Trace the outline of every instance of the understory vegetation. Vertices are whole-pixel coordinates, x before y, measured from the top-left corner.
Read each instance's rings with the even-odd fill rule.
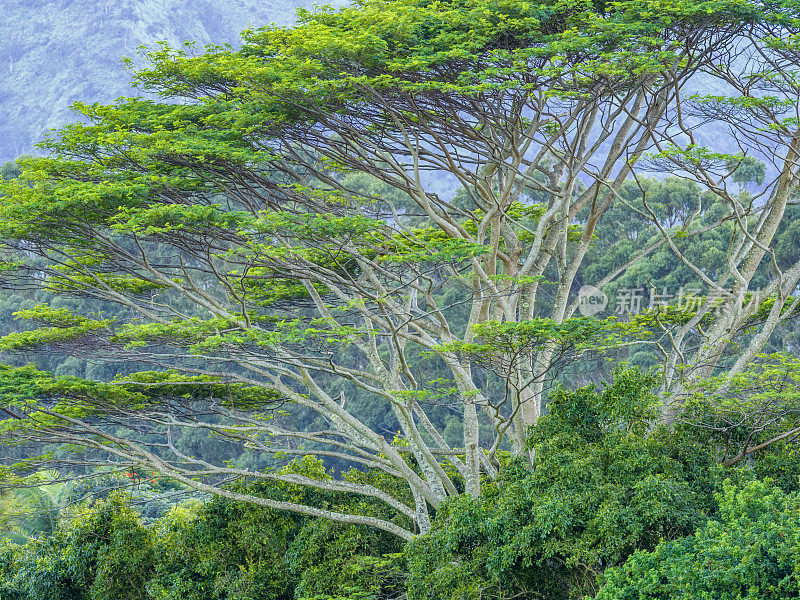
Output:
[[[658,424],[653,375],[635,368],[617,371],[614,381],[602,391],[593,386],[554,393],[550,411],[534,428],[528,443],[539,446],[532,466],[508,455],[501,477],[487,485],[478,499],[463,495],[448,502],[437,512],[430,531],[407,544],[378,529],[305,517],[223,498],[179,500],[156,515],[143,516],[136,491],[107,493],[65,508],[53,528],[7,512],[6,531],[26,532],[26,539],[7,540],[0,551],[0,594],[11,600],[217,600],[381,600],[406,597],[412,600],[538,599],[684,599],[709,598],[762,600],[800,597],[800,454],[794,446],[777,445],[748,465],[725,468],[720,463],[721,441],[692,428],[672,431]],[[358,502],[362,514],[381,514],[381,508],[349,496],[282,484],[236,484],[250,486],[250,494],[277,499],[308,502],[338,510],[353,510]],[[286,466],[287,471],[324,479],[329,476],[321,462],[306,458]],[[359,472],[357,478],[375,482],[375,474]],[[138,474],[137,488],[149,485],[144,474]]]

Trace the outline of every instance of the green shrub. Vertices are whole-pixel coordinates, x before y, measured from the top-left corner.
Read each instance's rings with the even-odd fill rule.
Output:
[[[109,499],[80,507],[71,518],[62,520],[58,529],[50,535],[43,535],[23,545],[5,544],[0,551],[0,589],[3,599],[26,600],[147,600],[146,583],[153,571],[154,563],[150,534],[123,495],[113,495]]]
[[[621,564],[637,549],[654,549],[662,539],[671,540],[691,533],[715,510],[714,491],[722,470],[707,450],[653,426],[658,411],[650,391],[656,380],[638,369],[617,372],[614,383],[602,391],[591,386],[572,392],[559,390],[552,399],[549,415],[542,418],[529,439],[536,453],[532,470],[520,463],[509,467],[500,481],[488,486],[478,499],[464,496],[446,504],[437,516],[432,532],[413,541],[407,551],[410,570],[409,600],[467,600],[493,598],[580,598],[595,591],[595,577],[609,566]]]
[[[787,494],[768,482],[753,480],[739,488],[727,480],[719,498],[720,506],[719,519],[709,521],[693,535],[679,540],[661,543],[651,552],[635,552],[623,566],[610,569],[602,577],[603,585],[595,600],[774,600],[800,597],[800,493]]]

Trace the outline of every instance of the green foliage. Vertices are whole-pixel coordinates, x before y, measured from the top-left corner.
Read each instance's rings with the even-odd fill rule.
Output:
[[[259,599],[289,599],[296,580],[285,557],[293,536],[302,525],[302,519],[233,502],[217,499],[206,505],[192,504],[178,506],[153,526],[154,544],[157,561],[156,574],[148,585],[153,598],[177,600],[203,600],[213,598],[228,598],[240,600]]]
[[[0,545],[0,589],[3,599],[26,600],[273,600],[317,599],[331,597],[353,600],[377,600],[402,592],[405,568],[402,546],[391,536],[366,527],[343,525],[219,498],[203,503],[194,499],[175,506],[162,517],[146,526],[130,503],[135,495],[113,494],[106,499],[78,505],[53,531],[20,545]],[[318,493],[317,503],[340,507],[354,500],[343,495],[315,492],[290,484],[256,483],[233,486],[238,491],[245,489],[264,496],[300,500],[303,495]],[[306,476],[329,477],[319,462],[307,460],[291,464],[287,469]],[[369,477],[365,472],[354,477]]]
[[[580,598],[596,593],[604,600],[720,599],[795,597],[800,583],[795,569],[800,549],[800,487],[790,474],[800,472],[795,448],[773,448],[749,470],[725,472],[741,483],[725,482],[714,452],[686,437],[671,435],[653,422],[659,410],[649,390],[658,382],[654,375],[635,369],[620,369],[613,382],[601,390],[593,387],[555,393],[548,413],[531,432],[530,443],[536,450],[532,468],[517,460],[508,463],[500,480],[485,486],[480,498],[463,496],[442,505],[431,533],[416,538],[403,550],[397,539],[373,529],[300,516],[217,497],[207,503],[192,500],[176,506],[158,520],[146,526],[130,505],[131,495],[113,495],[92,505],[80,505],[50,533],[20,545],[0,545],[0,594],[12,600],[375,600],[407,596],[413,600]],[[229,489],[340,510],[355,501],[361,514],[379,514],[383,509],[356,497],[284,483],[240,483]],[[306,459],[289,464],[284,472],[329,480],[331,476],[318,460]],[[395,483],[381,472],[352,471],[346,480],[387,487]],[[783,477],[784,492],[767,478],[773,473]]]
[[[392,538],[373,529],[307,518],[221,499],[214,499],[198,511],[193,532],[183,540],[199,560],[184,563],[204,565],[198,575],[207,579],[206,589],[213,589],[222,598],[244,600],[310,598],[319,595],[346,596],[366,600],[381,597],[381,592],[397,585],[398,573],[397,558],[381,557],[388,553],[396,553],[403,548]],[[339,509],[356,500],[337,494],[318,492],[298,485],[250,484],[246,489],[265,496]],[[317,478],[331,478],[319,462],[307,459],[290,464],[287,470]],[[361,506],[361,512],[369,514],[370,506]]]
[[[292,542],[287,559],[293,571],[299,578],[295,592],[297,599],[309,600],[325,595],[346,597],[355,600],[367,600],[398,595],[404,590],[404,557],[398,553],[382,555],[380,551],[388,548],[364,529],[344,528],[329,522],[310,523],[299,532]]]
[[[19,168],[12,162],[7,162],[0,165],[0,179],[13,179],[18,177],[20,173]]]
[[[680,441],[653,423],[658,411],[650,391],[656,382],[654,376],[634,369],[618,371],[613,383],[601,391],[592,386],[572,392],[561,390],[552,399],[549,412],[533,430],[530,440],[536,454],[530,471],[520,464],[508,469],[500,481],[487,487],[480,499],[465,497],[449,502],[438,514],[433,532],[412,541],[407,552],[410,567],[409,598],[423,600],[455,600],[485,598],[579,598],[594,590],[594,578],[607,566],[622,564],[636,549],[653,549],[662,539],[673,539],[689,534],[715,510],[713,491],[721,470],[710,453],[699,445]]]
[[[198,57],[191,47],[154,49],[135,81],[161,100],[124,99],[111,106],[76,104],[86,122],[68,126],[42,145],[53,155],[22,160],[20,177],[2,177],[0,239],[13,256],[3,268],[48,274],[48,289],[109,299],[137,312],[134,322],[90,318],[54,304],[28,306],[17,315],[45,323],[43,329],[8,333],[0,342],[1,351],[92,349],[119,357],[142,357],[173,371],[129,373],[108,384],[80,379],[82,366],[73,356],[52,374],[29,367],[0,367],[0,407],[19,419],[1,426],[8,437],[76,440],[74,416],[87,420],[82,435],[99,452],[124,447],[91,429],[105,415],[114,426],[172,402],[179,410],[151,418],[149,436],[179,412],[191,429],[204,401],[257,413],[235,429],[218,420],[205,425],[267,455],[288,430],[264,428],[258,409],[281,404],[278,388],[325,423],[307,421],[288,450],[313,452],[317,443],[400,475],[353,471],[340,474],[343,482],[368,484],[421,510],[420,493],[437,514],[433,531],[416,539],[402,557],[397,541],[374,529],[275,512],[257,505],[268,500],[380,519],[412,535],[409,517],[374,500],[294,483],[333,480],[333,472],[311,459],[252,474],[263,479],[283,475],[288,484],[239,482],[225,489],[249,494],[250,505],[223,500],[177,508],[148,530],[120,496],[103,500],[51,535],[1,556],[7,594],[27,598],[240,600],[306,598],[374,599],[402,594],[404,560],[409,561],[411,598],[429,600],[526,597],[575,598],[595,591],[595,577],[639,551],[691,534],[716,512],[715,490],[721,472],[714,451],[656,424],[655,376],[635,369],[617,372],[612,385],[552,392],[549,412],[529,433],[530,466],[515,458],[478,496],[478,418],[463,428],[465,477],[438,477],[448,459],[402,451],[387,458],[388,404],[410,434],[424,415],[412,400],[438,401],[457,395],[466,416],[468,401],[524,372],[543,348],[559,359],[619,344],[598,319],[533,318],[542,307],[517,305],[519,288],[545,287],[545,275],[513,276],[519,264],[539,262],[555,276],[572,272],[568,257],[589,226],[572,222],[572,207],[552,222],[564,227],[563,243],[536,250],[538,225],[555,202],[541,194],[502,206],[534,141],[507,149],[506,141],[533,125],[526,108],[507,112],[502,103],[596,107],[603,123],[608,99],[632,91],[648,107],[653,89],[681,89],[662,74],[694,68],[694,48],[683,43],[719,26],[782,22],[783,14],[754,0],[674,1],[365,0],[343,9],[302,12],[298,28],[267,27],[246,32],[244,48],[212,47]],[[652,215],[689,257],[702,256],[710,269],[725,264],[729,222],[699,242],[695,236],[726,210],[693,186],[669,179],[622,186],[613,211],[628,238],[608,252],[619,228],[594,231],[596,263],[613,271],[660,234],[631,215]],[[726,169],[739,184],[763,182],[764,167],[744,157],[693,146],[667,149],[650,159]],[[478,187],[492,209],[481,212],[460,198],[456,217],[444,197],[423,189],[419,174],[448,168],[467,187]],[[624,276],[683,286],[694,278],[664,251]],[[360,392],[382,403],[374,431],[359,423],[350,398]],[[688,321],[690,312],[649,312],[641,321],[652,329]],[[381,198],[383,190],[347,185],[369,173],[410,198]],[[593,137],[589,117],[579,111],[563,121]],[[557,118],[531,130],[566,139]],[[466,326],[464,282],[474,295],[472,323]],[[458,385],[437,371],[436,360],[448,358]],[[439,503],[464,482],[475,492]],[[446,414],[445,436],[455,436],[459,418]],[[492,187],[511,173],[511,186],[497,198]],[[797,231],[782,230],[785,259]],[[176,451],[180,465],[206,466]],[[558,194],[561,182],[533,179]],[[242,474],[220,469],[206,480]],[[741,405],[728,403],[722,412],[741,412]],[[703,101],[741,107],[718,97]],[[638,364],[653,362],[637,348]],[[33,260],[27,248],[43,248]],[[147,447],[167,452],[157,440]]]
[[[51,326],[30,331],[10,333],[0,338],[0,350],[20,350],[28,348],[46,347],[78,340],[91,335],[102,329],[108,328],[114,319],[91,319],[73,314],[66,308],[53,308],[47,305],[38,305],[28,309],[16,312],[14,316],[19,319],[43,322]]]
[[[33,540],[21,547],[6,546],[4,550],[6,559],[12,567],[0,583],[0,590],[5,586],[17,598],[28,600],[43,598],[58,600],[143,600],[147,597],[145,585],[153,570],[153,550],[149,534],[122,496],[113,496],[108,500],[99,502],[91,508],[79,510],[52,535]]]
[[[519,323],[511,322],[490,321],[473,326],[473,332],[480,342],[470,343],[453,342],[440,348],[445,351],[458,351],[474,356],[488,356],[501,353],[514,355],[522,353],[530,353],[536,348],[549,344],[573,348],[577,351],[589,348],[596,349],[601,346],[606,335],[611,336],[610,326],[596,319],[580,317],[568,320],[562,324],[546,318],[527,320]]]
[[[126,504],[124,496],[113,496],[107,501],[101,501],[87,513],[80,514],[65,533],[71,538],[70,554],[74,561],[70,569],[79,585],[88,589],[88,597],[92,600],[144,600],[147,596],[145,585],[153,570],[154,557],[151,539],[136,515]]]
[[[179,376],[173,371],[148,372],[144,371],[118,378],[112,383],[97,382],[69,376],[58,376],[37,369],[32,365],[16,368],[0,364],[0,405],[22,407],[33,412],[38,407],[67,411],[65,414],[90,415],[113,406],[135,409],[158,401],[162,398],[183,398],[187,400],[218,398],[225,404],[234,403],[242,407],[264,407],[281,400],[279,396],[269,389],[225,382],[223,377],[209,376]],[[10,420],[5,420],[1,427],[13,428],[16,424]]]
[[[56,324],[33,331],[14,331],[0,341],[0,349],[25,352],[41,348],[101,353],[101,358],[138,358],[194,372],[233,368],[257,387],[288,385],[287,376],[316,378],[324,389],[338,385],[343,396],[370,394],[386,416],[394,393],[380,367],[390,339],[402,346],[402,386],[424,386],[427,378],[412,374],[407,358],[423,345],[441,355],[457,349],[469,359],[495,352],[507,368],[510,354],[531,356],[554,342],[571,355],[604,344],[588,322],[559,315],[555,320],[503,317],[490,305],[508,296],[506,313],[535,314],[533,300],[526,309],[514,299],[520,288],[536,288],[542,275],[514,276],[519,265],[551,260],[552,248],[525,260],[541,236],[533,234],[552,204],[543,192],[525,198],[512,189],[520,167],[500,166],[516,154],[493,146],[518,143],[515,131],[540,131],[524,108],[552,98],[569,106],[612,106],[619,93],[638,88],[650,95],[667,73],[692,69],[696,49],[675,42],[688,32],[778,19],[756,0],[712,0],[689,3],[640,0],[621,3],[488,0],[369,0],[341,8],[302,12],[296,28],[270,26],[244,33],[244,47],[214,46],[199,54],[190,44],[176,48],[164,43],[144,54],[146,65],[135,73],[135,83],[159,99],[126,98],[111,105],[77,103],[82,120],[49,136],[41,147],[51,155],[22,159],[20,176],[1,182],[0,237],[11,254],[25,262],[31,242],[40,254],[20,267],[20,273],[47,273],[50,290],[113,300],[142,319],[124,323],[46,313]],[[154,392],[176,392],[180,382],[195,400],[197,378],[183,382],[117,381],[120,390],[60,381],[49,387],[71,397],[56,408],[102,417],[97,403],[88,410],[90,394],[120,395],[129,408],[159,401]],[[445,198],[423,188],[419,173],[448,170],[467,188],[480,187],[487,198],[508,170],[512,184],[493,210],[449,212]],[[445,284],[458,288],[450,306],[466,304],[465,281],[487,299],[473,314],[478,323],[462,345],[458,327],[449,328],[449,309],[435,310]],[[293,397],[309,411],[336,410],[315,400],[313,386]],[[581,237],[584,226],[565,221],[564,253]],[[348,183],[369,176],[392,188],[385,203],[380,190]],[[418,146],[453,147],[441,157],[438,149],[407,153],[412,138]],[[482,106],[497,101],[500,118],[488,118]],[[513,421],[516,448],[520,448],[525,424]],[[541,125],[545,138],[556,132],[560,118]],[[402,310],[414,314],[397,330],[393,318]],[[393,217],[391,202],[405,194],[406,206]],[[59,373],[83,375],[74,358]],[[10,394],[20,372],[3,373]],[[426,215],[406,218],[404,210],[414,204]],[[529,155],[537,140],[519,141]],[[495,372],[485,387],[502,385]],[[523,185],[545,181],[532,176]],[[558,180],[541,189],[558,189]]]
[[[766,165],[761,161],[752,157],[741,157],[729,162],[727,166],[731,173],[733,181],[740,184],[745,185],[749,184],[762,185],[766,177]]]
[[[44,400],[62,400],[63,407],[76,414],[89,410],[90,406],[106,402],[110,404],[118,403],[134,405],[144,399],[143,395],[125,390],[123,386],[117,386],[90,381],[73,377],[55,377],[50,373],[38,370],[32,365],[16,368],[0,364],[0,401],[7,406],[31,407]],[[3,427],[12,426],[12,422],[4,421]]]
[[[779,442],[758,453],[756,460],[752,460],[746,467],[756,478],[770,481],[775,486],[780,487],[785,493],[791,493],[800,490],[800,447],[794,443]]]
[[[697,428],[706,434],[706,439],[724,449],[723,460],[730,464],[767,447],[772,444],[796,435],[800,425],[800,361],[796,356],[785,353],[777,353],[769,355],[761,355],[740,372],[709,378],[691,387],[681,418],[684,425]]]
[[[60,480],[60,474],[56,471],[46,471],[35,473],[23,479],[20,486],[12,487],[0,494],[0,532],[5,532],[7,537],[15,542],[26,541],[39,535],[51,535],[57,531],[59,520],[72,492],[73,486],[66,482]]]
[[[707,522],[694,534],[679,540],[661,543],[652,551],[635,552],[623,566],[610,569],[604,574],[597,600],[743,600],[772,600],[778,598],[797,598],[800,594],[800,493],[788,494],[770,485],[770,481],[752,481],[739,488],[727,481],[718,497],[720,509],[718,518]]]

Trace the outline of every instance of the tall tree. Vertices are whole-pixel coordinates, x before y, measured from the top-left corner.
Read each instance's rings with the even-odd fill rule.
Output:
[[[795,252],[787,252],[780,232],[790,226],[792,205],[796,203],[800,174],[800,87],[798,83],[800,48],[797,32],[796,6],[788,2],[785,19],[742,31],[719,59],[702,65],[699,70],[715,93],[678,95],[672,111],[672,126],[655,139],[648,159],[656,166],[697,182],[701,189],[692,212],[670,229],[658,226],[668,247],[702,284],[691,304],[677,319],[673,312],[655,320],[663,335],[658,341],[665,360],[664,391],[674,402],[670,417],[678,413],[687,389],[709,377],[723,365],[732,378],[746,371],[781,325],[796,315],[800,300],[796,290],[800,281],[800,260]],[[718,213],[727,241],[719,260],[705,260],[686,251],[688,232],[701,237],[710,235],[705,216],[709,209]],[[728,144],[736,147],[736,155],[701,145],[703,126],[732,131]],[[639,207],[627,205],[658,224],[657,211],[644,200]],[[737,342],[748,339],[744,348]]]
[[[743,36],[755,37],[781,15],[752,0],[588,2],[366,0],[349,8],[302,13],[298,26],[246,32],[242,49],[211,48],[202,54],[164,47],[146,55],[149,64],[135,74],[137,86],[161,94],[163,103],[128,98],[112,106],[78,105],[87,122],[66,127],[45,144],[52,157],[25,160],[21,178],[5,185],[0,221],[11,277],[34,276],[59,292],[110,300],[130,310],[130,318],[104,319],[43,306],[19,315],[45,323],[46,328],[5,337],[1,348],[11,350],[39,345],[157,368],[109,385],[53,378],[30,369],[2,371],[10,437],[94,449],[95,461],[145,466],[197,489],[298,512],[379,527],[405,538],[429,528],[429,509],[460,493],[479,495],[481,476],[497,477],[499,448],[522,454],[527,429],[542,413],[545,386],[566,362],[614,341],[600,321],[573,317],[579,303],[570,294],[598,222],[646,151],[672,130],[682,89],[698,71],[724,60]],[[408,489],[312,474],[254,471],[189,455],[173,443],[182,429],[203,429],[259,453],[283,456],[314,454],[378,469]],[[352,514],[230,491],[220,483],[244,475],[370,496],[398,517]],[[396,440],[366,423],[352,396],[387,406],[398,423]],[[462,427],[458,445],[449,444],[431,412],[437,403],[455,405]],[[313,427],[300,427],[281,411],[318,415]]]

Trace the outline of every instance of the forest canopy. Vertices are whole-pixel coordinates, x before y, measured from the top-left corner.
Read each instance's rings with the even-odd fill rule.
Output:
[[[651,428],[683,440],[704,435],[713,459],[728,467],[800,435],[791,327],[799,303],[796,211],[800,141],[798,3],[749,0],[585,2],[366,0],[344,8],[300,11],[298,25],[245,31],[241,49],[160,46],[144,53],[134,72],[134,85],[159,99],[126,98],[110,105],[76,103],[80,121],[54,132],[42,145],[48,156],[21,159],[0,186],[0,275],[4,286],[30,301],[14,312],[22,326],[0,339],[9,366],[0,367],[1,436],[23,459],[6,465],[21,480],[45,464],[84,474],[140,471],[225,500],[381,531],[406,542],[436,532],[432,518],[461,510],[480,514],[487,493],[518,482],[572,443],[561,438],[567,429],[587,444],[648,445]],[[647,543],[635,540],[592,560],[616,565],[635,549],[662,552],[652,541],[691,532],[703,519],[693,517],[667,536],[664,523],[649,523]],[[667,473],[685,485],[685,509],[700,516],[712,492],[695,490],[678,456],[674,465],[648,465],[654,482]],[[38,352],[105,367],[61,374],[18,364]],[[558,580],[541,585],[585,591],[575,566],[586,554],[570,546]],[[547,411],[573,393],[590,397],[581,424]],[[469,556],[501,587],[510,580],[491,560]],[[617,300],[604,315],[584,302],[615,294]],[[654,372],[613,368],[625,360]],[[535,560],[551,561],[548,547]]]

